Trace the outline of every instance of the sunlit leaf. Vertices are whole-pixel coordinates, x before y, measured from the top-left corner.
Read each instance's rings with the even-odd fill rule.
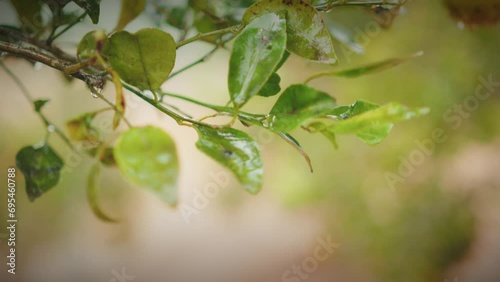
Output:
[[[98,112],[88,112],[90,113],[85,113],[78,116],[70,120],[65,124],[68,135],[71,139],[78,141],[88,141],[93,143],[100,141],[101,137],[99,132],[93,125],[92,127],[92,122],[94,118]]]
[[[311,118],[326,114],[336,106],[335,99],[327,94],[306,85],[299,84],[288,87],[279,98],[271,110],[269,116],[269,125],[272,130],[278,132],[287,132],[295,128]]]
[[[259,92],[266,83],[281,60],[285,51],[286,41],[286,32],[285,19],[275,14],[267,14],[254,21],[246,27],[236,39],[232,51],[230,61],[228,84],[231,98],[236,107],[238,108],[245,104],[248,100]]]
[[[153,91],[157,90],[168,77],[174,66],[176,54],[176,45],[174,40],[171,35],[158,29],[147,28],[141,30],[134,34],[124,31],[114,33],[109,39],[104,46],[103,53],[108,59],[113,68],[119,75],[122,80],[142,90],[149,90]]]
[[[101,0],[73,0],[74,4],[75,3],[87,12],[93,23],[96,24],[99,22],[100,10],[100,4]]]
[[[332,76],[352,78],[358,77],[363,75],[370,74],[382,71],[399,65],[408,60],[418,56],[422,56],[423,52],[419,52],[415,54],[410,56],[398,58],[393,58],[370,64],[359,67],[343,70],[339,70],[323,72],[314,75],[307,79],[306,82],[310,82],[311,80],[319,78],[325,76]]]
[[[142,186],[153,192],[170,205],[175,205],[177,201],[177,190],[176,185],[179,167],[176,149],[174,142],[170,136],[161,129],[149,126],[138,128],[132,128],[121,135],[117,141],[114,150],[114,158],[122,174],[133,182]]]
[[[146,0],[121,0],[121,8],[120,17],[118,22],[115,28],[115,30],[121,30],[129,23],[142,13],[141,12],[145,9],[146,4]]]
[[[287,32],[287,49],[291,52],[307,59],[329,64],[335,64],[337,60],[331,36],[324,23],[318,11],[306,1],[300,0],[274,1],[276,0],[262,0],[249,7],[245,12],[243,19],[243,24],[249,24],[258,17],[267,13],[280,13],[285,12],[286,16]]]
[[[261,190],[262,185],[263,165],[259,149],[256,142],[250,136],[243,132],[232,128],[215,129],[204,126],[196,126],[199,135],[199,139],[196,143],[197,148],[225,167],[232,171],[248,192],[255,194]]]
[[[91,208],[91,209],[96,216],[103,221],[112,223],[117,221],[107,215],[101,208],[98,202],[98,192],[99,188],[98,181],[100,173],[100,167],[98,163],[92,166],[88,176],[87,185],[87,199]]]
[[[29,200],[33,201],[52,188],[59,182],[60,172],[64,165],[62,159],[54,152],[50,146],[45,145],[41,147],[34,147],[30,146],[22,148],[16,155],[16,164],[22,172],[25,178],[26,184],[26,188]]]

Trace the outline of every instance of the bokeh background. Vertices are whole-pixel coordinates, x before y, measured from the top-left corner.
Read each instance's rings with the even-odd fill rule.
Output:
[[[442,1],[420,0],[409,2],[388,28],[383,28],[364,11],[357,8],[339,8],[323,16],[354,36],[354,50],[364,47],[364,54],[358,54],[345,46],[338,45],[339,69],[424,51],[424,55],[387,71],[355,79],[325,78],[314,81],[313,86],[332,94],[340,104],[350,104],[361,98],[381,105],[394,100],[412,107],[430,107],[428,115],[396,125],[387,139],[377,146],[365,145],[353,136],[338,136],[338,150],[321,136],[298,130],[292,132],[310,155],[314,168],[311,174],[302,157],[282,140],[256,128],[248,129],[262,149],[265,166],[265,182],[262,192],[255,197],[246,193],[236,179],[194,147],[197,136],[194,130],[177,124],[145,103],[137,101],[127,117],[136,125],[152,124],[164,128],[176,139],[181,166],[179,185],[180,203],[176,209],[170,208],[148,193],[122,179],[116,169],[105,169],[101,178],[101,205],[111,215],[121,220],[116,224],[103,223],[92,214],[85,196],[87,176],[93,161],[85,155],[74,154],[54,135],[50,141],[70,167],[58,186],[33,203],[28,202],[20,170],[17,177],[17,273],[14,277],[6,272],[6,229],[0,229],[0,281],[139,281],[143,282],[168,281],[416,281],[497,282],[500,278],[500,128],[498,120],[500,109],[500,28],[493,26],[471,28],[453,18]],[[86,86],[79,81],[70,82],[55,70],[10,57],[3,62],[22,79],[33,96],[52,100],[45,109],[45,114],[59,126],[76,115],[105,106],[102,101],[92,98]],[[6,180],[7,168],[15,164],[15,154],[23,146],[39,143],[45,137],[45,129],[16,85],[4,72],[0,71],[1,177]],[[229,51],[221,49],[207,61],[163,85],[165,90],[221,105],[228,101],[226,81]],[[317,71],[330,69],[293,56],[280,71],[282,87],[299,82]],[[179,48],[177,70],[212,49],[206,42]],[[87,20],[57,41],[67,51],[73,52],[80,37],[96,27]],[[118,17],[119,1],[103,1],[100,27],[111,30]],[[204,206],[186,220],[185,211],[194,206],[201,192],[214,185],[220,189]],[[310,261],[322,240],[336,243],[333,252],[316,266]],[[246,110],[267,113],[276,98],[255,97]],[[15,14],[8,1],[0,1],[2,23],[16,23]],[[483,79],[497,82],[487,90],[488,99],[474,100],[475,91]],[[153,17],[144,14],[126,28],[131,31],[154,25]],[[173,104],[200,117],[209,113],[204,109],[172,99]],[[6,184],[0,190],[0,221],[6,222]],[[445,142],[430,141],[436,128],[444,132]],[[287,272],[304,263],[307,269],[301,277]],[[113,97],[113,85],[107,85],[105,95]],[[428,144],[429,153],[425,153],[418,144]],[[127,274],[128,280],[120,280],[116,273]],[[100,121],[105,124],[110,117],[104,115]],[[389,175],[401,177],[393,183]],[[457,108],[465,105],[462,114]]]

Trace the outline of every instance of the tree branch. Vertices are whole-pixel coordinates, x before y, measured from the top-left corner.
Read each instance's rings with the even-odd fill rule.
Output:
[[[6,42],[0,41],[0,51],[3,51],[19,57],[34,61],[39,62],[65,73],[65,69],[72,65],[72,62],[65,61],[61,59],[53,57],[44,53],[40,52],[34,48],[23,47],[19,45]],[[81,80],[85,82],[89,87],[102,89],[106,81],[105,76],[98,76],[85,73],[81,71],[69,74],[69,75],[73,77]]]

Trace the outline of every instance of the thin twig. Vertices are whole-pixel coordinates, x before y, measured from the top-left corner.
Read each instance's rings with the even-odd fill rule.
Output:
[[[63,34],[70,29],[75,25],[79,23],[87,14],[87,12],[84,12],[83,14],[78,17],[75,21],[68,25],[62,30],[58,33],[52,36],[49,36],[49,37],[46,42],[47,42],[47,45],[51,45],[54,40],[55,40]]]
[[[35,104],[35,100],[31,96],[28,90],[22,81],[0,60],[0,66],[8,75],[15,83],[19,88],[24,96],[33,106],[36,112],[39,116],[48,131],[50,126],[52,126],[57,135],[74,151],[76,152],[75,148],[69,139],[64,133],[63,131],[59,129],[56,125],[49,121],[47,118],[40,110],[36,111]]]
[[[203,33],[198,34],[192,37],[185,40],[179,42],[176,47],[177,49],[185,45],[201,39],[203,39],[211,36],[222,35],[227,33],[231,33],[235,34],[239,32],[241,29],[241,25],[235,25],[227,28],[216,30],[211,32]]]

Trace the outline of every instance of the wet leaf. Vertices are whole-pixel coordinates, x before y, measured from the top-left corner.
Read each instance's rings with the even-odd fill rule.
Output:
[[[318,78],[326,76],[334,76],[352,78],[358,77],[363,75],[370,74],[382,71],[399,65],[412,58],[423,55],[423,52],[418,52],[413,55],[405,57],[397,58],[393,58],[370,64],[363,66],[350,69],[322,72],[314,75],[307,79],[306,83]]]
[[[120,136],[115,145],[113,154],[117,164],[122,174],[126,176],[129,180],[149,190],[154,193],[170,205],[176,205],[177,199],[177,190],[176,186],[179,167],[176,149],[174,142],[170,136],[161,129],[150,126],[134,128],[127,131]]]
[[[329,125],[325,128],[329,133],[344,134],[355,134],[363,141],[368,144],[372,145],[380,143],[389,133],[395,122],[406,120],[428,113],[428,109],[424,108],[410,109],[397,103],[391,103],[382,107],[363,101],[358,101],[339,116],[344,119]]]
[[[88,112],[90,113],[85,113],[78,116],[68,121],[65,125],[68,136],[72,139],[76,141],[87,141],[93,143],[101,141],[101,136],[99,130],[92,126],[92,122],[94,118],[98,112]]]
[[[239,35],[235,41],[231,55],[230,62],[228,84],[231,98],[236,108],[243,106],[250,98],[259,93],[266,83],[280,62],[285,51],[286,42],[285,19],[275,14],[267,14],[250,23]]]
[[[100,173],[100,167],[98,163],[97,163],[92,166],[88,177],[87,184],[87,199],[93,213],[101,220],[105,222],[114,223],[117,221],[108,216],[101,208],[98,202],[98,193],[99,188],[98,181]]]
[[[50,146],[45,145],[41,147],[36,147],[30,146],[22,148],[16,155],[16,164],[22,172],[25,178],[26,184],[26,188],[29,200],[33,201],[52,188],[59,182],[60,172],[64,165],[62,160],[53,150]]]
[[[120,17],[118,22],[115,28],[117,31],[121,30],[129,23],[142,13],[142,12],[145,8],[146,4],[146,0],[122,0],[121,3],[121,8]]]
[[[243,132],[232,128],[213,129],[205,126],[195,126],[200,138],[196,143],[197,148],[225,167],[232,171],[248,192],[255,194],[261,190],[262,185],[263,165],[259,149],[256,142],[250,136]]]
[[[323,115],[330,112],[336,105],[335,103],[335,99],[327,94],[306,85],[299,84],[288,87],[279,98],[269,113],[269,124],[271,129],[276,132],[287,132],[295,128],[311,118]]]
[[[99,22],[100,10],[100,4],[101,0],[73,0],[74,4],[75,3],[87,12],[93,23],[96,24]]]
[[[141,30],[134,34],[124,31],[114,33],[109,39],[104,46],[103,53],[107,58],[113,68],[119,75],[122,80],[142,90],[149,90],[153,91],[157,90],[168,77],[174,66],[176,54],[176,44],[171,35],[158,29],[147,28]]]
[[[286,16],[287,34],[287,49],[291,52],[307,59],[329,64],[335,64],[337,60],[331,36],[323,21],[320,14],[314,7],[302,0],[289,0],[285,1],[269,0],[262,0],[249,7],[245,12],[243,19],[243,24],[249,24],[258,17],[267,13],[280,13],[285,12]]]

